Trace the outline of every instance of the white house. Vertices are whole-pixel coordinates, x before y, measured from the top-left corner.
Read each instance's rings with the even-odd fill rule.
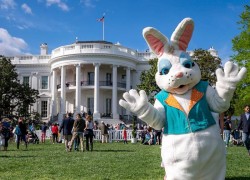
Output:
[[[64,114],[68,112],[76,113],[83,112],[92,112],[94,119],[100,119],[104,116],[113,119],[118,120],[120,115],[126,114],[126,111],[118,105],[118,102],[124,92],[132,88],[137,88],[136,86],[140,81],[140,75],[142,71],[149,69],[148,60],[155,57],[151,52],[138,52],[135,50],[105,41],[78,41],[72,44],[59,47],[53,50],[50,56],[48,53],[48,47],[46,43],[41,45],[41,55],[17,56],[11,58],[12,63],[15,64],[19,77],[20,83],[27,83],[33,88],[39,90],[40,99],[31,107],[31,111],[39,112],[43,120],[48,121],[50,118],[58,115],[58,121],[62,120]]]
[[[16,56],[11,58],[12,62],[16,67],[19,77],[20,83],[28,83],[34,89],[39,90],[40,99],[31,107],[31,111],[39,112],[43,120],[47,121],[52,117],[57,117],[60,122],[66,112],[71,112],[75,114],[81,112],[92,112],[95,120],[98,120],[107,117],[114,120],[119,120],[120,115],[130,114],[127,111],[118,105],[118,101],[122,98],[122,94],[132,88],[136,89],[138,84],[140,84],[140,76],[143,70],[149,70],[148,60],[156,57],[148,51],[140,52],[120,45],[119,43],[115,44],[105,41],[76,41],[75,43],[59,47],[53,50],[49,56],[48,51],[48,47],[46,43],[40,45],[41,55]]]

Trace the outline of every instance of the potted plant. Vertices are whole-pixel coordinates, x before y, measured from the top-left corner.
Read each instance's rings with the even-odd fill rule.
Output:
[[[137,135],[136,128],[135,123],[136,125],[136,118],[138,117],[134,116],[133,117],[132,131],[132,134],[131,143],[137,143]]]

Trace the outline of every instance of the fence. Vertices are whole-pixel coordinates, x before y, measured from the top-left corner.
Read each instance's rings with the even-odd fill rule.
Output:
[[[108,131],[109,137],[109,142],[116,141],[122,141],[123,139],[122,130],[110,130]],[[94,136],[95,134],[94,140],[101,141],[102,137],[101,135],[101,131],[99,130],[94,130]],[[132,130],[127,130],[127,140],[131,140],[132,138]],[[46,139],[50,139],[51,137],[51,132],[49,131],[47,131],[46,135]],[[137,130],[136,133],[137,131],[137,136],[136,136],[138,140],[140,140],[140,136],[139,136],[142,130]],[[38,136],[40,140],[41,137],[41,130],[37,130],[36,133]],[[239,136],[241,141],[242,138],[242,131],[240,131],[240,132]],[[223,138],[225,141],[225,136],[223,133]],[[233,139],[231,138],[230,138],[231,140]]]
[[[109,142],[116,141],[122,141],[123,139],[122,130],[110,130],[108,131],[109,137]],[[94,130],[94,136],[95,134],[94,140],[101,141],[102,137],[101,135],[101,131],[99,130]],[[131,140],[132,138],[132,130],[126,130],[127,132],[127,140]],[[41,140],[41,130],[36,130],[36,133],[40,140]],[[51,137],[51,132],[49,131],[47,131],[46,135],[46,139],[50,139]],[[136,131],[137,133],[137,139],[140,140],[140,136],[139,135],[142,130],[138,130]]]

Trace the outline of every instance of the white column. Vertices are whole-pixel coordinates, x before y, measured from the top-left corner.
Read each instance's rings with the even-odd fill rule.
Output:
[[[130,76],[130,68],[126,68],[126,91],[128,91],[131,89],[130,85],[131,87],[130,81],[131,77]]]
[[[66,70],[65,66],[62,66],[61,69],[61,89],[60,104],[60,113],[58,118],[59,122],[61,122],[63,118],[63,115],[66,113],[65,108],[65,94],[66,96],[65,89],[65,80]]]
[[[100,119],[99,104],[99,68],[100,64],[99,63],[95,63],[94,65],[95,67],[95,71],[94,86],[94,109],[93,118],[96,119]]]
[[[113,119],[119,119],[119,116],[117,112],[117,65],[113,65],[113,70],[112,74],[113,78],[113,82],[111,83],[113,83],[112,94],[112,111]]]
[[[56,115],[56,93],[57,89],[56,76],[56,71],[54,68],[52,71],[52,83],[51,87],[52,91],[51,96],[51,115],[52,117]]]
[[[76,69],[76,84],[75,99],[75,114],[80,113],[80,105],[81,101],[80,103],[81,97],[81,86],[80,82],[81,74],[81,65],[79,64],[77,64],[75,65]]]
[[[130,68],[126,68],[126,90],[127,92],[131,89],[130,85],[131,87],[130,81],[131,77],[130,79]],[[126,114],[129,115],[130,113],[130,111],[126,110]]]
[[[37,73],[37,88],[38,90],[41,89],[41,75]]]
[[[34,89],[38,90],[38,84],[37,86],[38,80],[38,72],[32,72],[30,78],[31,76],[31,88]],[[39,112],[38,105],[37,101],[33,108],[35,110],[33,111]]]

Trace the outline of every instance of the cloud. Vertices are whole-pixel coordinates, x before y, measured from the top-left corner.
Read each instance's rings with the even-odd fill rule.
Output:
[[[23,40],[23,39],[11,36],[6,29],[0,28],[0,54],[6,56],[12,56],[17,55],[24,54],[23,50],[26,50],[28,47],[27,43]]]
[[[232,11],[235,12],[236,12],[240,11],[242,7],[238,5],[234,5],[229,3],[228,5],[227,3],[227,8]]]
[[[31,9],[28,5],[24,3],[24,5],[23,3],[21,7],[26,14],[32,14],[32,10]]]
[[[46,5],[49,6],[54,5],[54,4],[58,6],[58,7],[64,11],[69,11],[69,7],[66,5],[68,4],[66,4],[60,0],[46,0]]]
[[[0,9],[6,9],[6,10],[10,9],[14,9],[16,5],[15,1],[13,0],[1,0],[0,3]]]
[[[82,0],[80,1],[83,5],[84,3],[84,6],[92,8],[96,6],[93,4],[93,0]]]

